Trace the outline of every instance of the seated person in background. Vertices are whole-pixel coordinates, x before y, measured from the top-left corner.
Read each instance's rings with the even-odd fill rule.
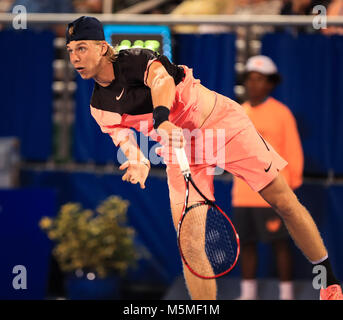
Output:
[[[330,0],[283,0],[284,3],[280,11],[281,16],[282,15],[311,15],[313,12],[313,8],[317,5],[322,5],[326,7],[327,9],[329,2],[330,4]]]
[[[8,12],[8,11],[12,4],[13,0],[1,0],[0,3],[0,13],[4,13]],[[4,28],[4,24],[0,23],[0,31]]]
[[[281,15],[313,15],[313,8],[318,5],[323,5],[326,9],[331,0],[285,0],[280,12]],[[318,32],[318,30],[314,29],[312,25],[310,26],[288,27],[282,28],[278,28],[278,31],[283,30],[288,31],[291,33],[298,32],[302,32],[311,33]]]
[[[103,0],[15,0],[10,8],[9,12],[12,12],[13,8],[18,5],[24,5],[28,13],[73,13],[77,12],[98,13],[102,13],[102,4]],[[60,24],[52,25],[47,25],[41,24],[39,25],[35,25],[35,29],[51,29],[55,32],[57,36],[61,37],[65,37],[65,25],[58,25]]]
[[[102,13],[103,7],[103,0],[73,0],[73,2],[75,9],[78,13]]]
[[[328,7],[327,14],[329,17],[332,16],[343,16],[343,0],[332,0]],[[343,35],[343,27],[331,26],[326,29],[323,29],[322,32],[327,35],[331,35],[336,34]]]
[[[283,0],[236,0],[236,4],[235,13],[238,14],[250,14],[269,15],[278,14],[283,4]]]
[[[234,11],[235,0],[214,0],[210,1],[206,0],[186,0],[177,6],[171,13],[177,15],[197,15],[232,14]],[[229,28],[224,25],[185,25],[177,25],[172,29],[178,33],[192,33],[203,32],[201,33],[210,32],[228,32]]]
[[[237,15],[277,15],[280,11],[283,4],[283,0],[236,0],[235,13]],[[262,34],[265,33],[274,31],[274,27],[272,26],[252,25],[249,30],[245,27],[241,26],[237,27],[236,30],[238,38],[245,39],[249,36],[249,32],[251,38],[259,39]]]
[[[0,3],[0,10],[1,14],[3,12],[7,12],[11,6],[14,0],[2,0]]]
[[[74,13],[75,11],[72,0],[15,0],[10,8],[9,12],[12,12],[14,7],[18,5],[23,5],[26,9],[27,13]],[[61,37],[64,36],[64,25],[60,25],[58,24],[54,25],[48,24],[35,24],[33,28],[38,30],[47,29],[52,29],[56,34],[56,35]]]

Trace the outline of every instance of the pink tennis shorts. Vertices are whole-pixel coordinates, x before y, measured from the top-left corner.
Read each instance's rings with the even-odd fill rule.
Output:
[[[218,174],[218,167],[246,181],[254,191],[259,191],[269,184],[288,163],[275,151],[271,145],[262,138],[246,114],[242,106],[230,99],[220,94],[216,94],[216,101],[214,109],[200,129],[191,131],[187,129],[187,120],[182,126],[187,143],[185,148],[190,164],[193,179],[200,190],[208,199],[214,200],[214,187],[213,183],[214,173]],[[174,153],[170,150],[169,157],[166,162],[170,201],[172,205],[183,203],[185,195],[185,184]],[[191,186],[190,189],[189,201],[196,202],[203,200]]]

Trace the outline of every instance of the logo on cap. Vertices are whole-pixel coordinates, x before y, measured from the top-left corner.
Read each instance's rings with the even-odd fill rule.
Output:
[[[74,26],[70,26],[70,27],[68,31],[69,35],[72,36],[74,32]]]

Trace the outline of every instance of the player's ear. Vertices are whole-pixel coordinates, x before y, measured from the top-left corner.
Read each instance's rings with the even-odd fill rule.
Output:
[[[102,42],[101,47],[101,55],[104,56],[105,56],[108,50],[108,46],[107,42],[103,41],[105,42]]]

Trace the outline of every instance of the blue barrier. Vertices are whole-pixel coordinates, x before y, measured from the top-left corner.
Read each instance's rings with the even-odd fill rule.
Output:
[[[46,295],[50,256],[51,252],[51,243],[43,232],[39,228],[38,223],[41,217],[55,215],[56,211],[55,193],[49,189],[29,188],[31,189],[5,190],[0,190],[0,212],[1,216],[0,231],[0,299],[43,299]],[[24,270],[16,270],[16,266],[25,266]],[[24,278],[26,270],[26,282]],[[18,285],[23,287],[18,288]]]

